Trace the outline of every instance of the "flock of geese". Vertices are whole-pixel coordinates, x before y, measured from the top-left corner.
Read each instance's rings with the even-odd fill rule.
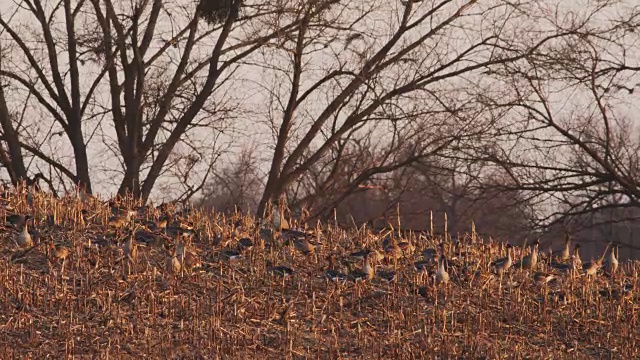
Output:
[[[619,268],[617,244],[609,243],[602,256],[595,261],[583,262],[580,256],[580,244],[571,245],[571,238],[566,235],[563,247],[557,251],[550,249],[545,253],[540,253],[537,239],[527,250],[527,255],[517,259],[514,253],[515,249],[511,244],[495,243],[491,240],[477,244],[466,240],[472,237],[467,236],[457,241],[440,241],[434,248],[427,248],[417,253],[417,246],[409,239],[397,238],[388,233],[377,237],[359,249],[329,250],[326,258],[328,264],[323,274],[327,279],[340,283],[370,281],[377,277],[384,281],[393,282],[399,270],[412,266],[416,275],[430,286],[445,285],[467,281],[485,286],[489,283],[502,282],[503,276],[513,270],[528,271],[536,284],[547,284],[556,280],[561,275],[595,277],[603,269],[606,275],[614,278]],[[201,235],[196,227],[184,216],[165,205],[146,211],[111,208],[114,213],[105,224],[112,229],[129,231],[121,246],[125,260],[133,265],[138,257],[138,246],[141,241],[149,245],[160,234],[173,239],[174,245],[166,249],[166,270],[175,273],[192,270],[204,264],[195,251],[189,249],[190,240]],[[323,233],[290,228],[285,218],[275,210],[270,222],[256,227],[253,232],[247,229],[240,220],[235,221],[227,232],[221,227],[212,235],[213,245],[220,245],[219,258],[231,262],[240,259],[259,241],[267,245],[279,242],[306,256],[317,258],[318,248],[322,246]],[[26,251],[38,246],[27,228],[32,217],[28,214],[5,214],[6,224],[16,229],[13,239],[16,246]],[[51,256],[61,260],[64,272],[64,262],[71,252],[69,247],[50,240],[47,247]],[[266,271],[284,278],[295,274],[294,268],[286,265],[276,265],[266,260]],[[478,253],[488,252],[493,259],[496,252],[501,253],[500,258],[483,264]],[[436,239],[428,236],[419,236],[420,244],[435,243]],[[140,218],[142,213],[153,220],[145,222]],[[83,219],[90,220],[87,212],[83,210]]]
[[[580,243],[571,248],[569,235],[564,240],[564,247],[555,255],[551,248],[546,255],[539,253],[539,240],[534,242],[528,255],[516,260],[514,254],[514,247],[510,244],[482,244],[482,252],[488,247],[490,252],[503,247],[507,255],[490,262],[490,271],[484,271],[480,262],[473,255],[473,250],[462,251],[464,244],[454,243],[453,257],[447,258],[446,242],[440,242],[437,249],[428,248],[423,251],[421,259],[413,262],[413,268],[419,274],[428,276],[434,285],[446,285],[452,280],[451,271],[458,280],[468,279],[473,283],[484,284],[499,280],[495,275],[499,276],[501,283],[503,275],[512,270],[522,270],[532,272],[532,279],[539,284],[547,284],[557,279],[560,274],[591,277],[596,276],[601,269],[609,276],[615,276],[618,270],[619,264],[617,253],[618,247],[611,243],[606,247],[604,255],[595,261],[582,262],[580,256]],[[329,256],[329,268],[325,273],[327,277],[335,281],[347,281],[372,280],[376,275],[376,263],[385,262],[395,262],[403,257],[410,257],[416,247],[409,241],[397,242],[386,237],[382,242],[382,251],[375,249],[365,249],[349,254],[347,259],[363,260],[363,266],[348,273],[341,272],[334,269],[334,255]],[[380,276],[382,280],[392,281],[395,275],[395,271],[385,271]]]

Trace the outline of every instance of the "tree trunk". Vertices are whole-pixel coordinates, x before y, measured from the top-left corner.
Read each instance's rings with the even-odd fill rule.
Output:
[[[88,155],[87,157],[86,147],[80,126],[71,129],[70,139],[71,139],[73,148],[76,166],[76,176],[75,183],[82,188],[88,194],[92,194],[92,188],[89,170]]]
[[[269,202],[277,200],[284,193],[287,186],[293,179],[286,177],[285,179],[281,176],[274,180],[273,180],[271,184],[267,183],[260,202],[258,208],[257,216],[262,217],[266,208]]]
[[[267,186],[266,186],[261,199],[258,206],[256,215],[260,218],[262,218],[264,214],[266,207],[266,206],[272,199],[271,192],[269,189],[269,185],[267,182]]]
[[[267,204],[275,198],[281,194],[274,194],[276,186],[275,186],[279,179],[275,176],[273,176],[274,173],[272,169],[268,180],[262,195],[257,211],[257,216],[261,218],[263,217]],[[272,164],[272,168],[276,166],[275,161]]]
[[[12,183],[15,185],[27,178],[26,168],[25,167],[19,140],[18,136],[11,122],[7,106],[3,88],[0,85],[0,124],[2,128],[4,136],[4,139],[7,145],[9,154],[8,159],[9,163],[4,165],[6,166],[11,178]]]
[[[135,168],[127,167],[123,180],[118,191],[118,195],[121,196],[131,195],[136,199],[141,197],[140,185],[139,178],[139,172]]]
[[[136,143],[130,140],[126,147],[126,151],[124,154],[125,170],[125,174],[118,191],[119,196],[131,195],[136,199],[142,197],[140,183],[140,163]]]

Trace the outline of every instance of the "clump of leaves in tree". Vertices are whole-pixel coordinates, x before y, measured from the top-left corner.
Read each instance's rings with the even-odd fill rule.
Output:
[[[224,23],[229,15],[236,15],[242,3],[242,0],[200,0],[197,9],[198,15],[206,20],[209,24],[214,25]]]

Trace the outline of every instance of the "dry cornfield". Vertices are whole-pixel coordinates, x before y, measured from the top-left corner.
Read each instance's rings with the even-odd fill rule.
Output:
[[[536,270],[508,268],[498,272],[491,262],[506,255],[503,246],[471,234],[452,240],[414,234],[399,236],[397,230],[375,235],[365,229],[344,230],[322,224],[302,231],[288,230],[279,219],[275,229],[271,217],[262,225],[249,216],[230,216],[177,210],[172,207],[136,207],[132,201],[105,202],[92,198],[81,201],[76,198],[55,199],[43,193],[27,195],[12,193],[3,196],[0,215],[8,221],[2,236],[0,271],[0,358],[119,358],[244,359],[252,357],[336,359],[340,358],[457,359],[536,358],[568,359],[601,358],[637,359],[640,334],[638,327],[638,263],[623,262],[613,275],[601,269],[593,276],[584,275],[581,268],[540,255]],[[20,248],[15,240],[26,223],[36,245]],[[513,263],[528,253],[513,246]],[[436,275],[440,263],[449,276]],[[376,273],[366,272],[367,262]],[[17,214],[33,216],[26,220]]]

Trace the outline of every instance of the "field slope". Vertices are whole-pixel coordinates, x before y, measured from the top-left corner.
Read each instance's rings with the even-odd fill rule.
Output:
[[[96,200],[55,199],[40,193],[31,199],[11,194],[2,200],[0,216],[29,213],[34,218],[26,222],[36,246],[21,248],[13,241],[23,225],[8,226],[2,232],[0,271],[0,358],[185,358],[317,358],[322,359],[353,358],[421,359],[572,358],[639,358],[638,263],[622,263],[613,278],[601,270],[592,278],[548,267],[546,271],[558,279],[545,285],[533,282],[533,271],[510,269],[500,278],[492,269],[489,262],[505,255],[498,247],[474,236],[465,236],[457,246],[451,241],[444,242],[451,282],[437,285],[432,281],[437,264],[425,261],[426,274],[416,272],[414,262],[422,260],[423,249],[436,249],[442,239],[419,236],[401,237],[327,228],[309,230],[308,243],[297,233],[261,230],[250,217],[225,218],[220,215],[134,207],[130,204],[106,204]],[[331,254],[336,271],[347,273],[361,269],[363,262],[348,255],[366,247],[384,252],[382,240],[412,243],[395,261],[388,258],[375,261],[376,274],[372,280],[335,282],[324,277]],[[134,228],[136,256],[124,246]],[[254,247],[241,246],[237,240],[248,237]],[[284,277],[280,265],[294,270],[292,276]],[[514,255],[519,260],[521,249],[515,247]],[[166,230],[160,220],[168,218]],[[396,278],[385,282],[393,271]]]

